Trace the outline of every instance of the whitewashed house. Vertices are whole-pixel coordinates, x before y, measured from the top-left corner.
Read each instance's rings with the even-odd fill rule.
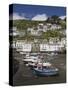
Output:
[[[34,28],[27,28],[27,32],[32,32],[30,31]]]
[[[40,44],[40,51],[44,51],[49,52],[53,51],[53,52],[57,51],[61,51],[61,50],[64,46],[61,44]]]
[[[31,35],[37,36],[39,32],[38,31],[33,29],[32,31],[31,29]]]
[[[45,52],[52,51],[58,51],[58,49],[56,45],[52,44],[40,44],[40,51],[47,51]]]
[[[52,24],[50,28],[50,30],[61,29],[61,26],[60,25]]]
[[[17,41],[16,43],[16,47],[17,51],[30,52],[31,52],[31,43],[26,42],[24,41],[25,42],[21,41]]]
[[[38,29],[38,31],[43,31],[43,28],[44,24],[43,23],[39,23],[37,27]]]
[[[58,43],[59,44],[58,42],[61,42],[58,40],[60,39],[56,37],[54,38],[50,38],[49,40],[49,44],[54,44]]]
[[[31,44],[29,43],[25,43],[23,44],[22,45],[22,51],[25,52],[31,52]]]
[[[36,36],[40,36],[41,34],[41,32],[37,29],[39,28],[35,29],[34,30],[34,26],[33,28],[28,28],[27,30],[31,35]]]
[[[52,25],[51,23],[48,23],[44,26],[47,26],[47,30],[51,30],[50,29]]]
[[[44,25],[43,30],[43,32],[47,32],[47,30],[49,30],[48,26],[46,25]]]
[[[19,33],[19,37],[25,36],[26,32],[25,34],[25,31],[20,31]]]
[[[66,46],[66,38],[62,38],[61,40],[61,44],[65,46]]]
[[[50,29],[48,28],[50,25],[51,24],[46,24],[44,25],[43,23],[39,23],[38,27],[38,31],[46,32],[46,31]]]

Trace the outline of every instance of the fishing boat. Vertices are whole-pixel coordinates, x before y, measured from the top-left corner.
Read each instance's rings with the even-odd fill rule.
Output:
[[[31,58],[27,58],[22,61],[26,64],[27,63],[36,63],[38,61],[36,60]]]
[[[47,66],[51,66],[51,63],[47,62],[46,63],[42,63],[38,61],[39,62],[30,63],[29,62],[27,66],[28,66],[32,68],[41,67],[41,66],[46,67]]]
[[[24,61],[23,59],[24,63],[36,63],[41,60],[37,58],[39,57],[37,56],[29,55],[27,54],[24,59]]]
[[[31,68],[36,68],[37,67],[36,63],[34,63],[30,62],[25,65]]]
[[[57,68],[45,66],[47,67],[45,68],[41,67],[43,68],[40,68],[36,67],[38,68],[33,68],[34,72],[34,74],[36,74],[38,76],[49,76],[58,75],[59,73],[59,69]]]
[[[54,56],[58,55],[57,51],[55,54],[55,52],[52,52],[47,54],[49,56]]]

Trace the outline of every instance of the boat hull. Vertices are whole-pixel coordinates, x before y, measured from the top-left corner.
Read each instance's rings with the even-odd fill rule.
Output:
[[[38,76],[54,76],[59,74],[59,71],[57,70],[58,71],[54,70],[49,70],[45,69],[45,71],[41,70],[32,69],[34,70],[34,74]]]

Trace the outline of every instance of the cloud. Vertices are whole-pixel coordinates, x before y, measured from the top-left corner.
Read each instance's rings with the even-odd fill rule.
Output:
[[[10,15],[9,18],[11,20],[22,20],[27,19],[22,15],[17,14],[19,13],[14,13]]]
[[[63,18],[64,20],[66,16],[60,16],[59,18],[63,20]]]
[[[32,18],[32,20],[37,21],[46,21],[48,17],[47,16],[46,14],[38,14]]]

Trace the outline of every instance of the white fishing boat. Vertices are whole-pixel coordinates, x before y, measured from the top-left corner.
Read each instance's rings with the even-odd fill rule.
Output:
[[[49,56],[54,56],[58,55],[58,53],[52,52],[47,54]]]
[[[46,67],[46,66],[50,67],[52,64],[48,62],[44,63],[42,63],[38,61],[39,62],[35,62],[31,63],[29,62],[27,66],[34,68],[35,67]]]
[[[26,63],[31,63],[29,62],[34,63],[36,63],[41,60],[37,58],[39,57],[38,56],[30,55],[31,54],[26,54],[26,55],[23,61]]]
[[[44,67],[48,66],[49,68],[52,64],[49,62],[46,62],[42,63],[38,63]]]
[[[38,61],[31,58],[27,58],[22,61],[27,62],[36,62]]]
[[[35,59],[30,57],[31,58],[26,58],[22,61],[26,64],[27,63],[36,63],[40,60],[39,59]]]
[[[28,66],[32,68],[35,67],[37,67],[36,63],[32,63],[30,62],[25,65]]]

